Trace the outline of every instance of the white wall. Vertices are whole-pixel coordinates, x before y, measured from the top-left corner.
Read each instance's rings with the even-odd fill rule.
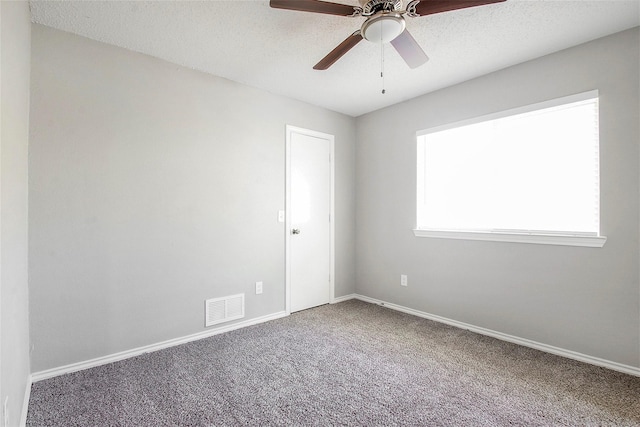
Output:
[[[357,293],[462,322],[634,367],[640,367],[639,213],[639,85],[639,32],[636,28],[497,72],[360,117],[357,121],[357,246]],[[601,232],[609,238],[603,249],[489,242],[416,238],[411,231],[415,227],[416,131],[440,125],[593,89],[600,90],[601,129]],[[409,287],[399,287],[400,274],[408,274]]]
[[[285,124],[289,124],[336,135],[336,297],[355,291],[354,212],[355,119],[119,48],[37,25],[32,26],[32,93],[29,197],[31,326],[34,348],[32,365],[35,372],[204,331],[204,299],[239,293],[246,293],[246,320],[284,310],[284,225],[276,220],[285,203]],[[264,281],[264,295],[255,295],[254,282]]]
[[[30,372],[29,359],[29,347],[27,237],[27,209],[29,105],[30,43],[30,13],[27,1],[12,2],[0,1],[1,54],[0,65],[1,116],[0,121],[0,266],[1,327],[0,390],[2,412],[5,400],[8,396],[8,425],[19,425],[25,392]],[[3,412],[0,421],[4,420]]]

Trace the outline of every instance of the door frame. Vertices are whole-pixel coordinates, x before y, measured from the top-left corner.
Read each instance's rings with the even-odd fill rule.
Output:
[[[335,294],[335,180],[334,153],[335,139],[333,135],[294,126],[286,125],[285,164],[285,273],[285,310],[287,315],[291,314],[291,174],[291,148],[292,134],[296,133],[327,140],[329,144],[330,190],[330,252],[329,257],[330,261],[329,282],[329,303],[333,302]]]

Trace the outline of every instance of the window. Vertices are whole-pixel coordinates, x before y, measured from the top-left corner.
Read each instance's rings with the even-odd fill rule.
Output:
[[[584,93],[422,131],[417,135],[417,221],[416,236],[428,237],[491,240],[601,247],[607,239],[599,235],[599,146],[598,91]]]

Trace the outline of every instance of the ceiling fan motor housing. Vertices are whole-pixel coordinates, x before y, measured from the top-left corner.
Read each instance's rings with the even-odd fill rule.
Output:
[[[375,14],[379,12],[389,12],[398,11],[402,10],[402,0],[358,0],[362,6],[364,16],[369,16]]]

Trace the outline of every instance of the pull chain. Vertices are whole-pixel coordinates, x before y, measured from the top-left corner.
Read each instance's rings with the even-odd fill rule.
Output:
[[[384,44],[382,41],[382,33],[381,35],[381,40],[380,44],[381,48],[381,69],[380,76],[382,80],[382,94],[386,93],[385,87],[384,72]]]

